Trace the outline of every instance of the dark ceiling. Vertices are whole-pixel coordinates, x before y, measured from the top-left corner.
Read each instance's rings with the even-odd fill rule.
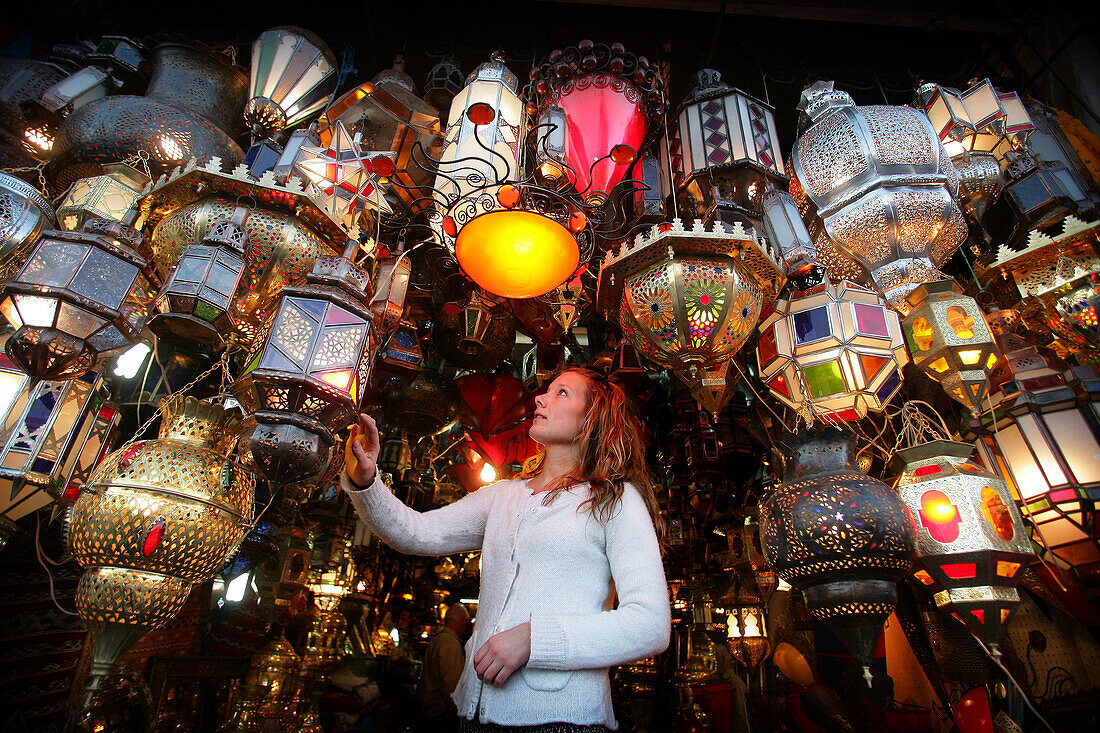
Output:
[[[246,64],[251,41],[265,28],[288,23],[308,28],[326,40],[338,56],[351,48],[356,70],[348,76],[345,87],[365,80],[391,64],[395,53],[406,54],[409,74],[420,84],[439,55],[453,51],[467,72],[494,50],[503,49],[513,70],[524,76],[533,58],[583,38],[623,42],[629,49],[670,65],[671,97],[675,105],[691,87],[696,70],[706,64],[722,72],[724,80],[773,103],[785,148],[793,141],[797,116],[795,109],[802,87],[817,79],[834,79],[861,104],[908,103],[920,79],[964,85],[971,76],[996,76],[1005,65],[988,61],[1014,36],[1013,25],[987,4],[869,2],[865,0],[835,4],[803,2],[742,3],[694,2],[466,2],[445,4],[400,2],[295,3],[291,4],[202,0],[170,3],[98,0],[63,0],[7,6],[0,21],[0,54],[42,56],[52,43],[116,33],[147,37],[152,41],[186,36],[216,45],[233,44]],[[1014,23],[1032,23],[1045,10],[1010,2],[1001,6]]]

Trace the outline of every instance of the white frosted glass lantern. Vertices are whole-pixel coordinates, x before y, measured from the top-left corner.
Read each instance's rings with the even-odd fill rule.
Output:
[[[518,79],[505,65],[500,54],[494,54],[491,61],[481,64],[452,102],[435,185],[436,226],[446,243],[453,246],[453,240],[464,225],[476,216],[502,207],[495,195],[501,183],[519,178],[523,145],[526,129],[524,104],[517,94]]]
[[[104,165],[105,174],[75,181],[57,208],[57,217],[61,230],[78,231],[89,219],[100,218],[122,221],[126,214],[133,206],[150,180],[144,173],[125,163]]]
[[[250,98],[244,110],[244,116],[256,136],[267,135],[294,125],[320,110],[336,88],[338,67],[335,57],[326,44],[309,31],[291,26],[283,26],[264,31],[253,44],[250,83]]]
[[[1016,143],[1022,143],[1034,126],[1018,95],[998,92],[987,77],[963,91],[934,84],[924,84],[918,91],[918,99],[951,158],[972,152],[993,153],[999,158]]]

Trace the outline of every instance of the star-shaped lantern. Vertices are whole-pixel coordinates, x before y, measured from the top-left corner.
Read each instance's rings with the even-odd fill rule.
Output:
[[[341,217],[348,223],[349,216],[352,222],[359,211],[369,207],[384,213],[393,211],[383,196],[382,185],[395,170],[392,151],[361,151],[358,135],[353,136],[341,122],[337,122],[328,147],[302,147],[303,153],[312,157],[305,158],[297,164],[303,174],[329,198],[329,210],[333,215]]]

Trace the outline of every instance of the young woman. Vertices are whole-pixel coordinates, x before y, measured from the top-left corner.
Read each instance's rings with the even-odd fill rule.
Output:
[[[663,529],[645,463],[643,430],[621,389],[596,372],[573,368],[561,373],[537,399],[530,434],[544,449],[528,462],[519,478],[491,484],[446,507],[420,514],[403,505],[378,479],[375,464],[380,445],[374,420],[362,414],[346,446],[347,469],[342,481],[360,516],[388,545],[409,554],[436,555],[482,550],[481,585],[475,630],[467,644],[466,665],[454,694],[462,731],[596,732],[616,728],[607,668],[657,654],[669,646],[670,608],[658,541],[658,528]]]

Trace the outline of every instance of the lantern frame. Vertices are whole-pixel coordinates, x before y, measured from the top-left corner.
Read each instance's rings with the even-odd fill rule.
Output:
[[[863,418],[871,411],[881,411],[902,386],[902,369],[909,359],[899,318],[876,293],[846,280],[834,285],[827,282],[776,301],[774,312],[760,324],[756,355],[761,378],[774,398],[808,418],[816,414],[826,419],[851,420]]]
[[[960,286],[952,280],[941,280],[921,285],[907,296],[911,309],[901,323],[914,364],[933,380],[940,383],[949,396],[976,414],[983,409],[982,402],[988,391],[988,380],[1000,356],[993,334],[980,307],[974,299],[964,295]]]
[[[122,221],[140,197],[142,190],[151,182],[149,176],[126,163],[103,165],[104,175],[79,179],[72,184],[57,208],[57,216],[61,230],[78,231],[89,219],[100,218]]]
[[[104,219],[92,219],[85,224],[83,232],[45,231],[19,273],[5,285],[0,312],[19,331],[7,341],[6,352],[29,373],[43,379],[59,379],[78,375],[89,369],[100,354],[131,345],[138,341],[152,298],[151,284],[144,272],[148,262],[137,250],[141,246],[142,234],[130,226]]]
[[[1017,92],[1002,93],[996,90],[987,78],[974,83],[964,91],[931,83],[922,85],[917,93],[917,99],[951,158],[967,153],[976,152],[993,153],[999,160],[1008,151],[1022,146],[1035,127]]]

